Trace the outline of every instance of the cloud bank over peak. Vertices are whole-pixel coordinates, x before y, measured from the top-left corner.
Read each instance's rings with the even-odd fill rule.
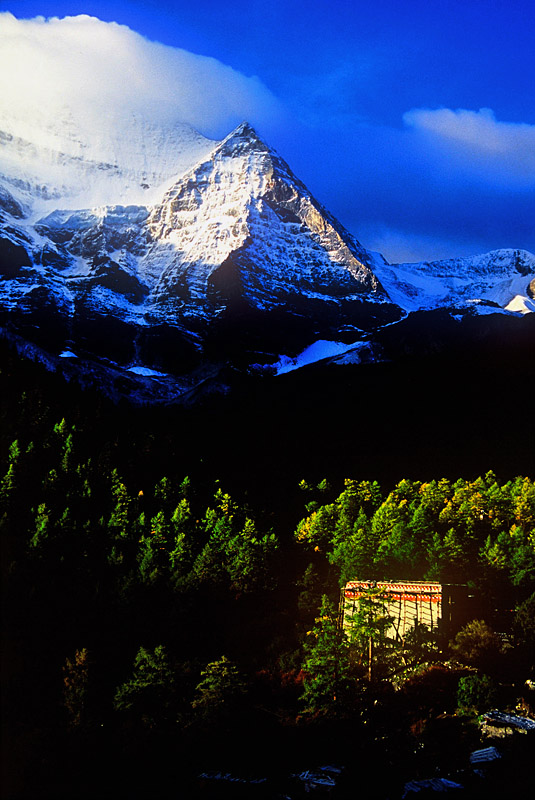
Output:
[[[0,13],[0,114],[21,120],[35,119],[41,128],[53,127],[57,119],[68,115],[74,128],[84,127],[87,136],[100,135],[102,128],[124,124],[134,115],[150,118],[155,126],[181,122],[189,124],[209,138],[221,138],[244,119],[254,119],[257,125],[272,125],[282,112],[278,101],[258,78],[246,76],[215,59],[150,41],[122,24],[104,22],[86,15],[61,18],[18,20],[9,12]]]
[[[509,181],[518,181],[523,184],[535,182],[535,125],[520,123],[498,121],[492,109],[482,108],[477,111],[462,109],[453,110],[447,108],[433,109],[412,109],[403,115],[403,122],[418,135],[426,137],[428,145],[441,149],[449,156],[474,168],[484,169],[489,178],[495,180],[498,173],[502,173],[503,178]]]

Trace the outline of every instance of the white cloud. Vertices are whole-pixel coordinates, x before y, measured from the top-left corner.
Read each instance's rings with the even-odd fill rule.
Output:
[[[216,60],[148,40],[123,25],[107,23],[86,15],[62,18],[17,20],[11,13],[0,13],[0,111],[19,118],[37,116],[40,126],[53,125],[58,114],[64,116],[67,108],[74,126],[84,126],[89,134],[100,127],[119,124],[130,115],[143,115],[156,124],[167,124],[177,121],[188,123],[209,137],[220,138],[245,118],[259,126],[267,125],[280,114],[279,103],[257,77],[248,77]]]
[[[453,110],[444,108],[434,110],[426,109],[413,109],[405,113],[403,117],[404,123],[418,136],[426,140],[420,144],[430,146],[446,157],[454,158],[457,164],[476,172],[487,175],[490,181],[499,178],[503,181],[510,180],[516,183],[529,183],[535,180],[535,125],[524,123],[504,122],[497,120],[493,111],[485,107],[477,111],[462,109]]]

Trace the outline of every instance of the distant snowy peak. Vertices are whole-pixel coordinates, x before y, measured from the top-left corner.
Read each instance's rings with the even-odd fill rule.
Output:
[[[387,265],[376,264],[375,271],[391,300],[407,311],[429,310],[444,307],[471,308],[476,312],[483,313],[501,309],[512,312],[528,313],[535,311],[534,289],[535,275],[535,255],[523,250],[501,249],[477,256],[429,262]]]

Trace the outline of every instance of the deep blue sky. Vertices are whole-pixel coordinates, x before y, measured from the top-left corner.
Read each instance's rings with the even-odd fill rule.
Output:
[[[122,3],[117,0],[14,0],[0,3],[0,8],[21,17],[87,14],[124,24],[150,39],[215,58],[247,76],[256,75],[285,108],[284,122],[256,125],[315,194],[365,245],[381,249],[390,260],[463,255],[501,247],[519,247],[535,251],[535,3],[531,0],[347,0],[180,0],[131,0]]]

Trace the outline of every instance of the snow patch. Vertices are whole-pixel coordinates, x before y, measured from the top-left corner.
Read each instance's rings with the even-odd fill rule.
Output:
[[[303,350],[300,354],[293,358],[282,354],[277,364],[275,364],[276,376],[281,375],[328,358],[341,355],[357,347],[359,343],[348,344],[340,342],[324,340],[319,340]]]
[[[530,313],[535,313],[535,301],[527,296],[521,295],[516,295],[505,307],[506,311],[518,312],[523,314]]]
[[[147,377],[168,377],[167,373],[163,373],[146,367],[140,366],[134,366],[127,369],[127,371],[135,374]]]

